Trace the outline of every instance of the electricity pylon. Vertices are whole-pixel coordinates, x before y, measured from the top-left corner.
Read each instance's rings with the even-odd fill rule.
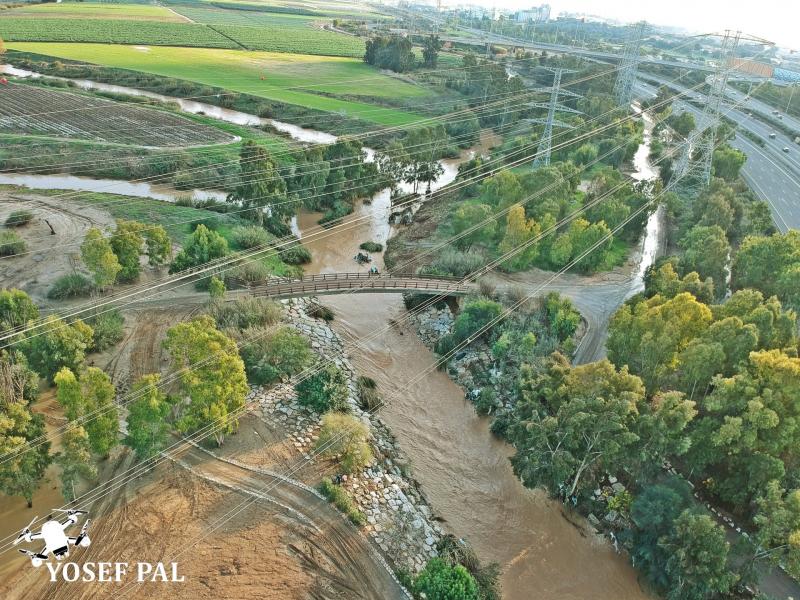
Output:
[[[537,168],[541,166],[548,166],[550,162],[553,132],[554,125],[563,129],[572,129],[572,126],[555,118],[556,112],[582,114],[580,111],[558,104],[559,96],[580,97],[580,95],[560,88],[562,74],[576,72],[572,70],[561,68],[545,68],[554,73],[552,86],[538,91],[550,93],[550,100],[545,103],[526,103],[533,108],[547,108],[547,118],[528,119],[532,123],[544,124],[545,126],[532,167]]]
[[[613,91],[614,95],[618,102],[619,106],[628,106],[631,102],[633,95],[633,89],[636,79],[638,65],[641,59],[640,54],[642,41],[648,24],[644,21],[641,21],[630,26]]]
[[[710,183],[711,178],[713,155],[716,143],[716,135],[720,120],[720,109],[727,83],[729,73],[735,63],[733,59],[741,36],[741,32],[732,33],[727,30],[722,40],[718,63],[709,83],[710,88],[707,101],[697,123],[696,129],[690,134],[678,159],[669,182],[669,189],[679,185],[683,192],[691,196]]]

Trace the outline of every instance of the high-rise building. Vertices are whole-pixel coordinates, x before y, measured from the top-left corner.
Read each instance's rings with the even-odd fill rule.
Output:
[[[540,6],[518,11],[514,16],[516,21],[521,23],[536,22],[544,22],[549,21],[551,9],[549,4],[544,4]]]

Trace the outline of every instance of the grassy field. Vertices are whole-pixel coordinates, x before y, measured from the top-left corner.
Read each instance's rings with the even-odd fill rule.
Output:
[[[322,24],[331,21],[324,18],[292,14],[264,12],[248,10],[229,10],[191,6],[179,6],[175,9],[195,22],[209,25],[217,31],[239,43],[247,49],[338,56],[362,57],[365,50],[365,44],[363,39],[321,29]]]
[[[194,4],[176,4],[174,9],[144,4],[51,3],[19,7],[4,12],[0,24],[0,36],[7,41],[29,41],[137,44],[246,49],[361,58],[364,52],[364,40],[351,36],[323,29],[323,25],[332,23],[330,17],[266,11],[270,7],[259,5],[245,8],[234,4],[213,5],[198,2]],[[273,10],[296,10],[284,7],[273,7]]]
[[[134,105],[69,93],[41,87],[21,84],[0,85],[0,133],[46,137],[52,139],[81,139],[116,144],[156,147],[175,147],[198,146],[234,142],[235,138],[216,128],[204,125],[165,111],[144,108]]]
[[[46,18],[62,18],[123,19],[185,23],[190,20],[177,14],[166,7],[142,4],[123,4],[91,3],[81,2],[79,3],[54,3],[38,4],[11,9],[3,14],[3,18],[29,17]]]
[[[240,47],[237,43],[206,25],[200,24],[134,20],[130,19],[113,19],[15,18],[1,17],[0,22],[0,36],[7,42],[22,41],[75,42],[122,44],[169,45],[216,48],[233,48]]]
[[[361,4],[345,2],[339,0],[331,2],[315,2],[311,5],[305,2],[295,2],[288,0],[271,0],[267,1],[249,0],[198,0],[192,4],[203,6],[213,5],[233,9],[243,10],[281,12],[289,14],[296,14],[342,18],[385,19],[389,16],[373,11],[371,7]],[[187,0],[180,0],[181,5],[187,4]]]
[[[145,49],[128,46],[94,44],[8,43],[8,48],[182,79],[274,100],[329,112],[336,112],[385,126],[408,125],[423,117],[405,111],[319,95],[321,93],[384,98],[419,98],[422,102],[429,93],[422,88],[376,72],[373,68],[356,59],[275,53],[194,48],[152,47]],[[316,126],[324,130],[324,122]]]

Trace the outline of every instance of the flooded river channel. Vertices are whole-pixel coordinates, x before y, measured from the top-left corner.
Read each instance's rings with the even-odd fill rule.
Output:
[[[503,597],[509,600],[643,600],[651,597],[638,585],[637,574],[623,555],[617,555],[610,544],[587,531],[579,517],[566,518],[559,503],[549,500],[543,492],[526,489],[514,474],[509,461],[514,449],[489,433],[490,419],[478,415],[471,404],[464,399],[464,391],[443,372],[431,368],[437,358],[416,336],[413,327],[403,323],[406,312],[400,296],[395,294],[329,296],[322,300],[336,311],[335,329],[343,336],[356,368],[377,380],[386,403],[380,412],[410,459],[412,471],[436,513],[445,519],[448,530],[469,540],[482,560],[501,564]],[[386,222],[387,200],[361,206],[358,214],[371,213],[373,217],[337,235],[308,243],[314,257],[308,271],[315,273],[357,270],[353,257],[360,243],[369,239],[382,242],[392,234]],[[656,256],[661,220],[658,211],[650,217],[628,293],[637,292],[644,272]],[[634,164],[638,180],[654,176],[648,160],[650,126]],[[308,214],[299,218],[300,233],[312,229],[318,216]]]
[[[411,461],[411,469],[436,513],[445,520],[446,529],[469,540],[484,562],[498,561],[502,570],[503,597],[509,600],[642,600],[650,597],[640,589],[636,574],[624,556],[616,554],[609,544],[566,518],[559,503],[548,500],[542,492],[525,489],[513,473],[508,459],[514,450],[489,432],[489,419],[477,415],[472,405],[464,400],[464,393],[445,373],[431,368],[436,359],[404,321],[405,310],[399,294],[329,296],[323,299],[337,313],[334,325],[346,341],[355,365],[364,373],[376,379],[387,404],[380,412]],[[393,231],[388,222],[390,207],[389,190],[384,190],[362,205],[337,228],[306,242],[314,258],[306,271],[314,273],[366,270],[368,266],[358,266],[353,259],[360,243],[368,240],[386,243]],[[41,179],[49,176],[0,174],[0,182],[67,189],[97,189],[83,181]],[[251,118],[239,124],[263,124],[264,119],[190,101],[180,101],[183,109],[227,120]],[[443,162],[445,172],[433,187],[438,188],[454,179],[460,162],[483,150],[481,145],[457,159]],[[656,250],[649,251],[648,238],[657,237],[659,218],[650,218],[639,268],[650,263]],[[95,190],[158,197],[157,193],[170,194],[171,190],[131,190],[115,187],[123,182],[103,182],[106,188]],[[300,237],[317,228],[318,214],[303,213],[294,225]],[[80,86],[153,96],[158,95],[91,82],[77,82]],[[644,177],[648,148],[637,154],[636,172]],[[297,127],[282,123],[296,140],[307,135]],[[317,132],[317,138],[302,141],[331,142],[335,137]],[[380,254],[374,255],[375,262],[382,267]],[[367,342],[353,343],[359,338],[370,338]]]

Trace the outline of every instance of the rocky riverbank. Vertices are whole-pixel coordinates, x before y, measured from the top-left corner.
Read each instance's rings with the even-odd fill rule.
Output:
[[[351,413],[370,426],[371,437],[370,441],[375,458],[370,466],[355,474],[343,477],[342,487],[366,517],[365,531],[395,568],[415,573],[423,568],[427,560],[437,555],[436,546],[443,533],[421,491],[418,482],[408,475],[406,467],[408,461],[388,428],[375,413],[363,410],[360,405],[356,383],[357,375],[345,352],[342,341],[326,322],[308,315],[315,302],[308,299],[283,300],[286,321],[310,340],[312,349],[321,359],[336,365],[346,376],[349,390],[348,403]],[[321,414],[299,405],[293,385],[281,384],[267,388],[253,388],[252,397],[259,400],[264,419],[288,431],[294,447],[307,459],[312,456],[320,427]]]

